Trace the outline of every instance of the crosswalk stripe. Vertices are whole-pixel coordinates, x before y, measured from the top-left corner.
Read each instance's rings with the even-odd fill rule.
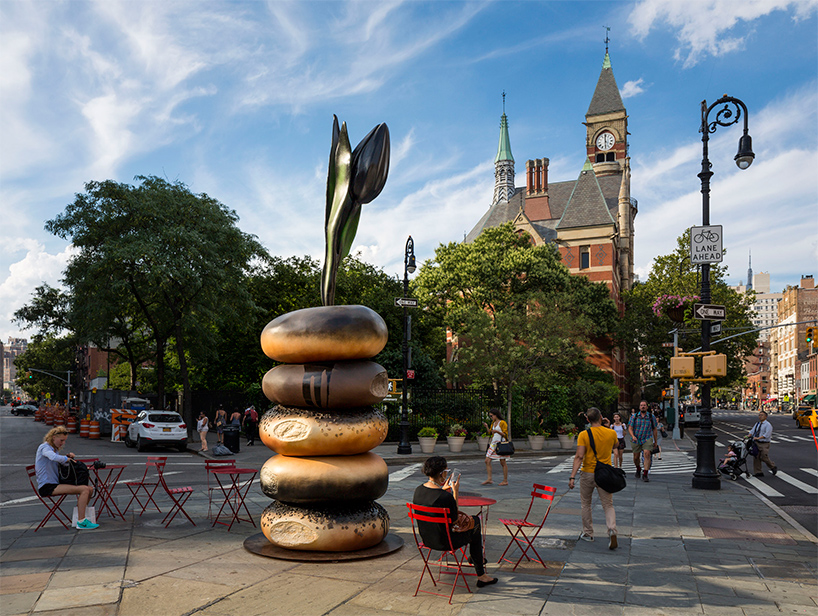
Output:
[[[784,495],[769,486],[759,479],[751,476],[750,478],[745,477],[744,479],[760,492],[766,496],[775,497],[783,497]]]
[[[818,494],[818,488],[805,483],[795,478],[784,472],[780,471],[776,474],[776,477],[780,478],[794,486],[810,494]]]
[[[416,464],[411,464],[399,470],[389,474],[389,482],[392,483],[398,482],[403,480],[415,473],[422,465],[421,463],[414,463]]]
[[[795,442],[792,438],[787,437],[780,435],[778,435],[777,438],[778,439],[782,441],[790,443]]]
[[[799,435],[795,435],[791,438],[797,439],[801,441],[812,442],[813,439],[811,437]]]
[[[818,470],[810,468],[801,468],[800,470],[813,475],[818,476]]]
[[[725,447],[725,445],[719,441],[717,441],[719,440],[715,441],[715,445],[719,447]]]

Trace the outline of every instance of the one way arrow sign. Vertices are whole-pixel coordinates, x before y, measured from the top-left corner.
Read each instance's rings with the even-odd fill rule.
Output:
[[[398,307],[404,307],[411,308],[418,307],[418,299],[414,298],[399,297],[395,299],[395,305]]]
[[[726,310],[724,305],[697,304],[694,305],[694,318],[698,320],[722,320],[726,319]]]

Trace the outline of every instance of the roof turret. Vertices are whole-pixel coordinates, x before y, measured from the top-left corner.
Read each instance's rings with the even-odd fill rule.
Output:
[[[609,53],[606,48],[605,55],[601,72],[589,107],[586,116],[595,116],[625,110],[620,93],[613,74]]]

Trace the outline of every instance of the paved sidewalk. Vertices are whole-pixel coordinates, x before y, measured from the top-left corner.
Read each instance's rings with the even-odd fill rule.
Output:
[[[403,538],[406,546],[393,554],[366,561],[314,564],[265,559],[243,550],[242,541],[259,530],[244,522],[228,533],[224,527],[211,528],[207,519],[207,498],[199,490],[186,507],[198,526],[177,519],[167,530],[159,523],[163,515],[155,513],[116,522],[104,517],[98,531],[66,531],[55,522],[34,533],[37,521],[13,522],[7,514],[0,521],[0,615],[169,616],[192,614],[205,616],[306,615],[368,616],[377,614],[482,615],[721,615],[818,614],[815,540],[749,490],[726,480],[719,492],[693,491],[689,474],[658,475],[648,484],[629,478],[629,486],[615,497],[620,548],[608,551],[602,510],[595,501],[594,517],[599,538],[591,543],[577,540],[580,527],[579,490],[567,491],[567,473],[543,473],[543,483],[557,486],[559,495],[537,547],[550,568],[527,564],[512,572],[509,566],[489,565],[489,572],[500,578],[499,584],[469,594],[458,588],[451,607],[445,598],[427,595],[412,596],[421,570],[421,561],[413,542],[405,505],[418,482],[413,477],[392,484],[380,502],[390,512],[393,533]],[[507,534],[496,518],[523,516],[529,501],[529,485],[480,486],[481,477],[464,476],[462,490],[498,499],[488,521],[487,556],[495,561],[507,544]],[[248,448],[242,442],[241,465],[258,468],[272,453],[260,444]],[[375,450],[386,458],[409,464],[421,462],[427,455],[396,456],[394,443]],[[255,519],[270,501],[254,487],[247,499]],[[462,454],[444,454],[451,459],[478,458],[482,452],[468,450]],[[519,456],[569,453],[520,451]],[[680,441],[680,448],[691,450],[690,441]]]

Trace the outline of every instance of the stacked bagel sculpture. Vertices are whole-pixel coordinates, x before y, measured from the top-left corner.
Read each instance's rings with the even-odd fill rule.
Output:
[[[261,335],[261,347],[268,357],[282,363],[269,371],[261,382],[266,397],[276,405],[264,414],[259,427],[262,442],[277,453],[264,464],[259,475],[263,492],[275,500],[262,513],[261,528],[267,539],[276,547],[306,551],[352,551],[374,547],[386,537],[389,529],[389,515],[375,500],[384,494],[388,486],[388,471],[384,460],[370,451],[386,439],[388,424],[385,415],[375,407],[389,393],[386,369],[369,360],[383,350],[388,338],[386,324],[378,314],[363,305],[333,306],[338,265],[349,252],[359,219],[361,205],[375,199],[385,184],[389,163],[389,133],[385,124],[380,124],[351,152],[345,123],[339,130],[337,116],[334,120],[327,189],[326,238],[327,243],[321,290],[324,306],[293,311],[277,317],[266,326]]]

